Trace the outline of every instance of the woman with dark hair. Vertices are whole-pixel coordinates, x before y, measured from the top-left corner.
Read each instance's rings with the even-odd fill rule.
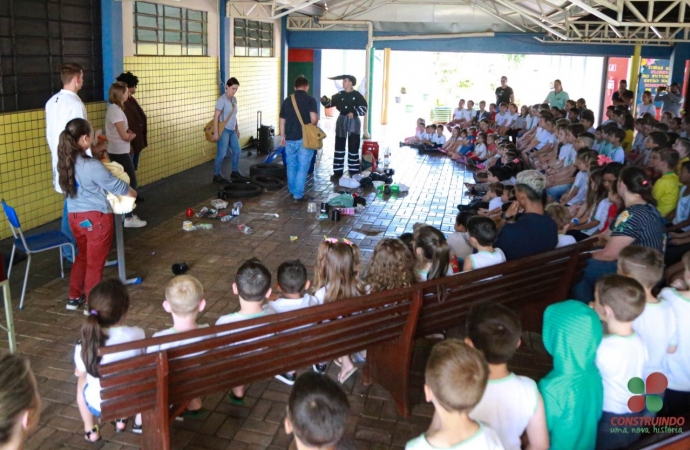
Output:
[[[594,287],[597,281],[601,276],[612,273],[616,273],[618,255],[623,248],[632,245],[647,247],[664,252],[666,231],[664,221],[656,207],[656,202],[652,195],[652,182],[648,179],[644,170],[638,167],[628,166],[621,171],[617,186],[618,195],[622,198],[625,208],[607,230],[597,237],[605,243],[605,248],[593,253],[586,267],[582,278],[573,288],[573,297],[587,303],[594,300]]]
[[[0,355],[0,449],[15,450],[22,450],[26,439],[39,422],[41,409],[41,402],[35,378],[30,368],[28,360],[22,357],[3,351]]]
[[[218,98],[215,108],[213,140],[217,143],[217,154],[215,160],[213,182],[216,183],[225,181],[221,174],[221,169],[223,161],[230,152],[232,159],[232,167],[231,178],[240,178],[242,177],[239,171],[239,161],[241,150],[239,141],[240,135],[239,127],[237,119],[237,100],[235,95],[239,87],[239,81],[234,77],[230,77],[226,83],[226,92]]]
[[[124,111],[128,121],[129,129],[135,134],[135,138],[130,142],[131,146],[130,152],[135,170],[138,170],[139,159],[141,151],[147,147],[147,116],[137,101],[133,96],[136,92],[139,81],[138,77],[130,72],[126,72],[117,77],[116,81],[126,83],[129,95],[127,100],[124,103],[125,107]],[[137,201],[141,202],[143,198],[139,197]]]
[[[76,310],[85,302],[90,291],[102,278],[104,265],[111,247],[114,227],[112,209],[106,197],[108,192],[117,195],[136,197],[136,192],[124,182],[110,173],[96,155],[92,158],[85,153],[91,147],[92,129],[88,121],[81,119],[72,119],[66,126],[60,137],[58,151],[58,172],[59,184],[66,198],[69,224],[76,241],[78,252],[71,271],[69,295],[67,310]]]
[[[503,226],[493,247],[502,249],[508,261],[521,258],[555,249],[558,243],[558,228],[556,224],[549,216],[545,215],[544,206],[546,179],[545,175],[535,170],[528,170],[519,173],[516,178],[515,193],[516,199],[501,216],[499,226]]]

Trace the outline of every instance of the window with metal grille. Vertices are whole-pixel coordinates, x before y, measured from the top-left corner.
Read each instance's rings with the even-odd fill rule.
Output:
[[[204,56],[208,55],[207,30],[207,12],[137,1],[134,6],[134,38],[137,55],[180,56]]]
[[[71,62],[80,64],[83,68],[84,83],[79,95],[84,102],[103,101],[102,46],[101,39],[101,9],[99,0],[0,0],[0,113],[43,108],[50,97],[62,88],[59,69],[63,64]]]
[[[272,23],[235,18],[233,26],[234,38],[234,56],[265,57],[272,57],[274,48],[274,27]]]

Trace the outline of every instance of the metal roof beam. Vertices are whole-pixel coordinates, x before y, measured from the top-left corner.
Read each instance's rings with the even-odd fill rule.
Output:
[[[621,24],[620,22],[611,18],[595,8],[587,4],[583,1],[579,0],[569,0],[571,3],[603,20],[613,26],[620,26]]]

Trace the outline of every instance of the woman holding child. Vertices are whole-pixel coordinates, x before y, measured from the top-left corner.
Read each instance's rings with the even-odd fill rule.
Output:
[[[652,184],[642,168],[630,166],[622,170],[617,185],[618,195],[622,198],[625,208],[617,217],[615,221],[608,230],[598,236],[599,241],[605,243],[605,247],[593,254],[586,267],[582,278],[573,288],[572,297],[584,302],[588,303],[594,300],[593,290],[597,281],[601,276],[616,272],[618,255],[623,248],[634,245],[656,249],[663,253],[666,245],[664,220],[656,208],[656,202],[652,195]]]

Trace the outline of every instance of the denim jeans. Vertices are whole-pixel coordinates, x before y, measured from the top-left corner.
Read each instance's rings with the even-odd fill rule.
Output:
[[[615,450],[627,448],[630,445],[645,435],[634,431],[634,426],[617,425],[622,418],[630,418],[653,417],[653,414],[643,409],[643,411],[638,413],[616,414],[611,412],[603,411],[601,418],[599,421],[598,426],[596,450]],[[615,425],[611,424],[613,418]],[[640,427],[645,427],[645,425],[640,425]],[[647,426],[646,427],[651,429],[651,427]]]
[[[285,152],[287,167],[288,188],[294,199],[301,199],[304,195],[305,184],[310,166],[315,152],[312,150],[304,148],[302,144],[302,140],[286,141],[286,148]]]
[[[546,192],[548,196],[552,197],[556,201],[558,202],[564,194],[570,190],[573,184],[566,184],[564,185],[558,185],[547,188]]]
[[[141,152],[139,152],[131,154],[132,160],[134,167],[135,170],[138,170],[139,161]]]
[[[223,160],[227,157],[229,148],[232,155],[232,171],[238,171],[240,154],[241,150],[238,137],[235,131],[233,130],[224,129],[217,143],[217,154],[214,167],[214,175],[221,175],[221,168]]]
[[[615,273],[617,272],[617,261],[601,261],[593,259],[588,259],[582,278],[572,287],[572,297],[587,304],[592,301],[594,301],[594,288],[598,279],[605,275]]]
[[[63,213],[61,223],[61,229],[62,233],[66,235],[70,240],[74,246],[76,253],[77,251],[76,241],[69,225],[69,220],[67,208],[67,199],[64,200]],[[72,248],[65,246],[62,248],[62,252],[63,258],[68,260],[74,262],[75,255],[72,254]]]

